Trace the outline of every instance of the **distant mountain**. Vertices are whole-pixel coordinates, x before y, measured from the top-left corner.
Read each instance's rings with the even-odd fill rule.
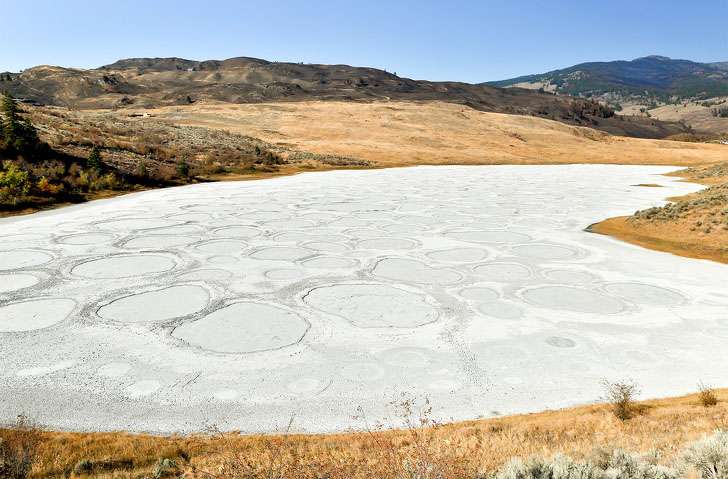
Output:
[[[383,70],[345,65],[327,65],[275,62],[245,57],[223,60],[196,61],[179,58],[138,58],[126,59],[95,69],[75,69],[52,66],[38,66],[19,73],[0,73],[0,91],[7,90],[14,96],[39,103],[76,108],[150,108],[168,105],[186,105],[201,102],[245,103],[320,100],[359,101],[392,100],[423,101],[442,101],[461,104],[483,111],[538,116],[576,125],[593,127],[613,134],[649,138],[661,138],[686,131],[686,127],[676,122],[663,122],[655,119],[617,116],[608,108],[590,101],[520,89],[504,89],[489,85],[457,82],[434,82],[404,78]]]
[[[649,98],[666,102],[689,98],[702,99],[728,95],[728,62],[716,63],[699,63],[687,60],[679,60],[661,56],[649,56],[629,61],[595,62],[585,63],[554,71],[487,83],[492,86],[505,87],[521,87],[549,91],[578,96],[598,96],[611,95],[617,99],[624,99],[632,97]]]

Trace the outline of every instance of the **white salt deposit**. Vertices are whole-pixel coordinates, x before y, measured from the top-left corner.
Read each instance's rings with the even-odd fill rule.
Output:
[[[699,187],[659,175],[670,167],[560,166],[433,167],[316,173],[252,182],[204,184],[146,192],[0,221],[0,422],[10,422],[21,412],[52,428],[95,430],[200,431],[212,423],[224,429],[270,432],[280,430],[293,415],[295,431],[330,431],[362,426],[351,419],[361,406],[371,423],[393,417],[387,406],[401,392],[431,399],[437,420],[472,419],[496,410],[503,414],[554,408],[597,400],[601,395],[600,379],[635,379],[648,397],[693,392],[697,381],[727,387],[728,266],[651,251],[583,231],[590,223],[664,203],[662,198],[696,191]],[[664,188],[633,187],[640,183],[660,183]]]
[[[124,322],[159,322],[193,314],[203,309],[208,303],[209,295],[202,287],[190,285],[167,287],[160,290],[134,294],[118,298],[100,308],[97,312],[98,316],[105,319]]]

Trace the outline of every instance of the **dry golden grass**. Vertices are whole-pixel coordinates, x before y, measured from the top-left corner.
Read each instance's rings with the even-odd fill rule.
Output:
[[[482,112],[464,106],[441,102],[313,102],[234,105],[228,104],[206,104],[149,110],[154,116],[182,125],[202,126],[256,137],[273,144],[316,153],[348,156],[368,160],[379,166],[398,166],[428,164],[551,164],[584,163],[685,165],[705,164],[727,159],[728,149],[723,145],[637,139],[611,136],[595,130],[533,117]]]
[[[693,224],[705,216],[693,216],[689,219],[674,222],[639,224],[631,221],[632,217],[616,217],[605,220],[591,226],[590,231],[611,236],[626,242],[638,245],[646,248],[696,259],[705,259],[728,264],[728,232],[723,232],[707,234],[698,230],[693,230]]]
[[[638,215],[610,218],[591,226],[590,231],[615,237],[621,240],[647,248],[692,258],[728,263],[728,202],[725,195],[720,195],[704,190],[686,196],[669,198],[672,202],[694,201],[695,205],[691,206],[678,216],[670,219],[654,220],[647,220]],[[707,186],[728,185],[728,163],[721,163],[708,167],[701,167],[678,171],[669,175],[681,177],[688,181],[703,184]]]
[[[82,433],[44,432],[32,477],[68,477],[79,462],[85,459],[95,465],[96,477],[141,477],[152,472],[160,458],[173,458],[188,477],[207,477],[206,472],[232,477],[244,469],[252,477],[258,477],[251,471],[265,471],[292,479],[307,477],[353,478],[366,477],[392,478],[401,473],[402,464],[432,463],[448,477],[462,473],[474,478],[476,473],[491,472],[513,457],[548,456],[562,452],[578,460],[587,457],[596,449],[621,448],[636,452],[659,451],[664,461],[670,461],[685,444],[715,430],[728,428],[728,390],[716,390],[718,404],[711,407],[702,406],[698,395],[639,402],[640,414],[627,421],[616,419],[608,405],[593,405],[540,413],[450,424],[422,430],[416,425],[404,430],[324,435],[239,436],[234,434],[167,437],[121,433]],[[0,430],[0,438],[9,433]]]

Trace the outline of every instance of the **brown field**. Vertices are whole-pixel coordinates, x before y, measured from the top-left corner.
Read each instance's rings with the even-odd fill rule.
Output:
[[[658,451],[662,462],[669,463],[685,444],[715,430],[728,428],[728,390],[716,390],[718,404],[710,407],[702,406],[698,395],[646,401],[637,405],[638,415],[626,421],[617,420],[607,405],[594,405],[523,415],[422,428],[417,421],[401,430],[357,432],[327,435],[265,435],[244,436],[225,434],[167,437],[121,433],[86,433],[42,432],[31,477],[88,477],[71,474],[76,466],[87,460],[94,477],[133,478],[149,477],[161,458],[173,459],[181,472],[190,478],[212,477],[207,472],[222,477],[319,478],[474,477],[495,470],[512,457],[550,456],[560,452],[579,460],[594,457],[595,451],[619,448],[635,452]],[[426,464],[434,467],[434,473],[426,476],[405,476],[405,464]],[[12,439],[13,431],[0,429],[0,438]]]
[[[157,117],[181,125],[202,126],[252,136],[272,144],[315,153],[340,155],[368,160],[378,166],[398,166],[428,164],[557,164],[580,163],[640,164],[687,166],[710,163],[728,159],[728,149],[723,145],[640,139],[612,136],[589,128],[569,126],[559,122],[532,117],[478,111],[461,105],[441,102],[309,102],[234,105],[230,104],[206,104],[143,110]]]

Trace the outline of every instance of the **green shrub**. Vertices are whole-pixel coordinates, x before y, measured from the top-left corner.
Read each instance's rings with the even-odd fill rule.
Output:
[[[18,166],[13,163],[7,163],[5,171],[0,171],[0,202],[8,202],[15,203],[23,196],[27,195],[31,185],[29,178],[28,172],[21,170]]]
[[[176,170],[179,177],[185,178],[189,177],[190,173],[190,167],[189,165],[185,159],[181,159],[178,163],[177,165],[177,169]]]

